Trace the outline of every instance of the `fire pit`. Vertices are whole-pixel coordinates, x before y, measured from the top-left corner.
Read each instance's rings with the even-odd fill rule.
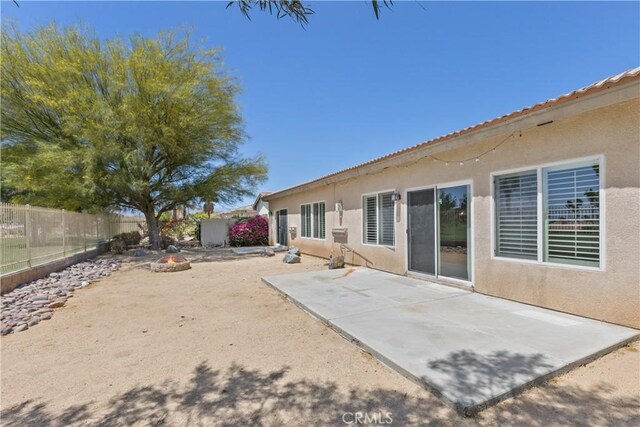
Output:
[[[191,268],[190,263],[185,257],[174,255],[170,255],[162,258],[157,261],[150,264],[150,268],[152,272],[172,272],[186,270]]]

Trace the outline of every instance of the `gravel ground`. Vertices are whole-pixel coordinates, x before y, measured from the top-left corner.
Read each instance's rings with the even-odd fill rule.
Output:
[[[103,258],[78,263],[61,271],[52,273],[48,277],[23,284],[7,294],[0,296],[1,321],[0,328],[0,334],[5,335],[24,331],[42,321],[51,319],[54,313],[54,309],[62,307],[73,294],[76,289],[84,287],[111,275],[119,266],[119,261],[114,258]]]
[[[640,425],[640,352],[636,343],[470,418],[461,418],[427,391],[384,366],[260,282],[260,276],[325,268],[325,261],[303,255],[301,264],[282,264],[282,253],[272,257],[235,255],[225,250],[196,250],[181,253],[192,260],[193,269],[174,273],[149,273],[148,262],[159,257],[158,253],[142,259],[122,257],[122,268],[104,280],[79,290],[52,319],[20,333],[1,337],[2,365],[1,377],[2,425],[226,425],[231,426],[342,425],[355,420],[356,412],[381,421],[377,425]]]

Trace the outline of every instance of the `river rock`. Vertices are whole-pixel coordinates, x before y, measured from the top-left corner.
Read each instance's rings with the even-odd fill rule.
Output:
[[[283,261],[285,263],[291,264],[295,263],[299,263],[302,261],[301,260],[300,256],[294,254],[288,253],[284,256]]]
[[[119,268],[119,261],[113,257],[108,259],[90,260],[75,264],[61,271],[52,273],[47,277],[22,284],[12,291],[0,296],[0,316],[2,323],[0,330],[0,334],[4,335],[25,330],[41,321],[50,319],[53,314],[53,308],[58,308],[65,304],[66,300],[73,296],[72,292],[76,289],[86,286],[91,282],[107,276]]]
[[[295,246],[291,246],[288,251],[288,254],[297,255],[295,256],[300,256],[301,254],[300,250],[296,247]]]
[[[28,329],[29,326],[25,323],[21,324],[20,324],[13,329],[13,332],[20,332],[25,330]]]
[[[270,248],[266,248],[264,251],[263,255],[269,257],[275,256],[275,252],[271,249]]]
[[[337,269],[344,268],[345,263],[344,260],[344,256],[340,255],[338,256],[332,257],[329,261],[328,269]]]

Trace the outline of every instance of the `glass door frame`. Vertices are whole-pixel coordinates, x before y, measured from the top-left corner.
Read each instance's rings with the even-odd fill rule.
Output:
[[[420,275],[432,278],[438,278],[439,247],[438,236],[438,210],[437,206],[438,202],[437,197],[437,187],[434,185],[429,185],[421,187],[411,188],[405,190],[406,222],[406,267],[405,269],[408,273]],[[410,218],[409,193],[414,192],[424,191],[429,190],[433,191],[434,203],[434,268],[435,274],[431,274],[414,270],[410,270],[410,234],[409,236],[410,228]]]
[[[406,239],[405,270],[408,275],[414,275],[427,278],[441,279],[444,281],[462,285],[466,287],[473,287],[473,282],[475,275],[473,258],[474,254],[473,248],[474,226],[474,215],[473,180],[470,179],[408,188],[404,190],[405,204],[405,231]],[[468,186],[467,207],[468,212],[467,253],[467,262],[469,279],[466,280],[440,275],[440,223],[439,219],[440,213],[438,193],[439,190],[464,185]],[[434,242],[436,273],[433,275],[409,269],[409,254],[410,250],[409,241],[409,197],[408,193],[416,191],[427,190],[430,189],[434,191],[434,203],[435,207],[434,218],[434,229],[435,237]]]

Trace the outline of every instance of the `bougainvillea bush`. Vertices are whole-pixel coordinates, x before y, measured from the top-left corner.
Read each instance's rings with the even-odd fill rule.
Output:
[[[247,246],[268,245],[268,220],[260,215],[252,218],[244,220],[239,220],[229,231],[229,244],[232,246]]]

